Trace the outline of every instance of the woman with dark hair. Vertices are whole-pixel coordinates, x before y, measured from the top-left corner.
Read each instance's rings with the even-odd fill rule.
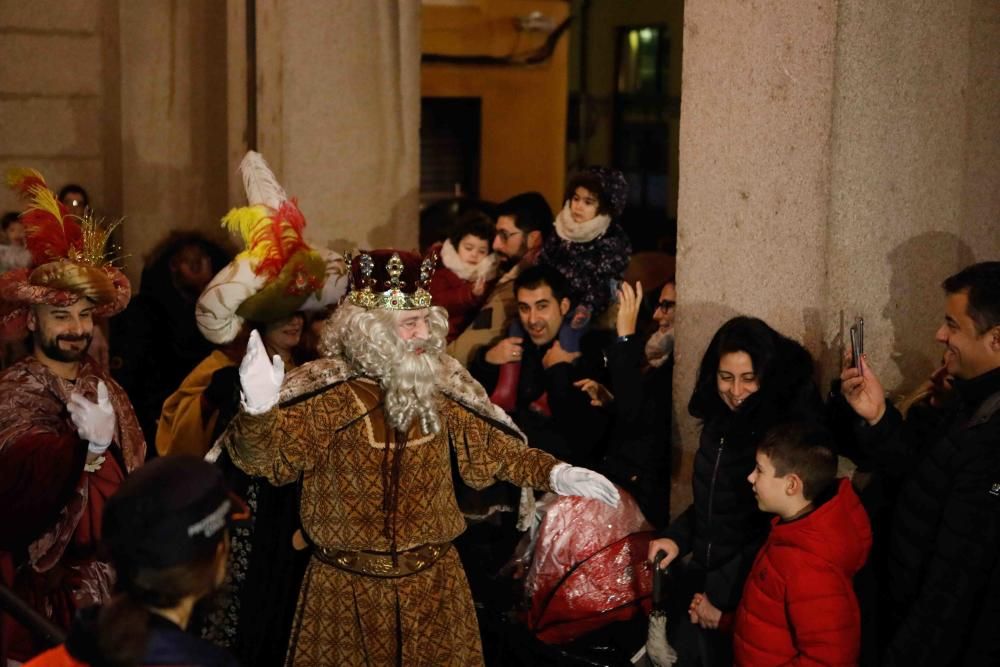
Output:
[[[246,506],[227,491],[220,470],[196,457],[178,457],[156,459],[130,475],[106,505],[103,517],[103,541],[117,572],[117,593],[106,605],[81,610],[65,643],[33,659],[26,667],[135,667],[141,665],[172,665],[234,667],[238,664],[226,651],[185,631],[196,604],[217,589],[225,576],[231,522],[246,515]]]
[[[689,404],[689,413],[702,421],[702,430],[693,470],[693,502],[649,547],[650,560],[661,550],[666,553],[661,568],[691,553],[692,559],[677,579],[673,593],[676,609],[671,616],[671,642],[681,656],[678,665],[732,665],[731,640],[717,629],[723,613],[735,610],[754,558],[769,530],[769,516],[760,511],[747,477],[755,466],[756,446],[771,427],[784,422],[820,420],[823,405],[814,381],[812,357],[801,345],[775,331],[759,318],[737,317],[726,322],[714,335],[702,359],[695,388]],[[697,610],[698,625],[684,612]]]

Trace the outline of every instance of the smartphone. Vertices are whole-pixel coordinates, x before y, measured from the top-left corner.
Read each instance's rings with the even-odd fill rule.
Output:
[[[863,322],[863,318],[857,318],[856,323],[850,327],[850,334],[852,350],[852,367],[859,368],[860,360],[863,354],[863,330],[864,326]]]

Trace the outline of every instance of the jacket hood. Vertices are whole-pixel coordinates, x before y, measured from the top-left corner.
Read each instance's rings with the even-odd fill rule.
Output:
[[[787,523],[781,523],[779,517],[773,520],[771,541],[774,546],[789,547],[804,550],[836,566],[849,576],[853,576],[865,563],[872,543],[872,534],[868,516],[848,478],[842,478],[839,482],[836,494],[829,500],[804,517]]]

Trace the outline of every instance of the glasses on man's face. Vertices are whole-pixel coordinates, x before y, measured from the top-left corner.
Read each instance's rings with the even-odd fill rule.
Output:
[[[671,300],[663,300],[657,303],[657,309],[661,310],[666,311],[672,308],[676,305],[676,302]]]
[[[509,239],[517,235],[522,234],[522,232],[518,230],[517,231],[509,232],[505,230],[497,230],[497,235],[501,241],[505,243],[509,241]]]

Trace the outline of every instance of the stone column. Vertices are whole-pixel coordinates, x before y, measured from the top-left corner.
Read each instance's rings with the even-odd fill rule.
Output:
[[[105,171],[108,151],[102,140],[109,107],[107,95],[116,84],[112,75],[110,83],[103,48],[109,32],[100,0],[82,0],[60,3],[28,3],[11,0],[0,0],[0,123],[0,175],[13,167],[33,167],[40,171],[54,191],[71,181],[86,188],[96,209],[101,212],[115,211],[115,205],[110,206]],[[21,210],[21,204],[3,182],[0,186],[0,211]]]
[[[723,1],[690,0],[685,7],[679,202],[677,364],[675,387],[680,463],[675,469],[673,507],[682,511],[690,494],[691,463],[700,428],[685,414],[700,358],[715,329],[733,314],[758,315],[785,334],[802,340],[818,359],[821,384],[838,374],[844,324],[858,314],[866,318],[866,349],[888,388],[907,391],[924,378],[941,354],[932,341],[942,307],[939,280],[971,261],[1000,258],[998,178],[1000,174],[997,111],[1000,106],[1000,53],[988,45],[998,43],[1000,7],[988,0],[941,3],[930,0]]]
[[[257,0],[257,91],[258,145],[289,193],[297,197],[308,222],[306,237],[316,243],[342,250],[354,246],[416,248],[418,223],[419,150],[420,2],[359,2],[348,0],[288,3],[277,0]]]
[[[227,9],[225,4],[150,0],[119,3],[121,127],[121,177],[122,209],[127,218],[124,227],[124,247],[131,257],[126,263],[130,278],[137,281],[146,254],[173,229],[195,229],[221,240],[225,238],[219,221],[229,208],[228,173],[236,167],[227,160]]]

